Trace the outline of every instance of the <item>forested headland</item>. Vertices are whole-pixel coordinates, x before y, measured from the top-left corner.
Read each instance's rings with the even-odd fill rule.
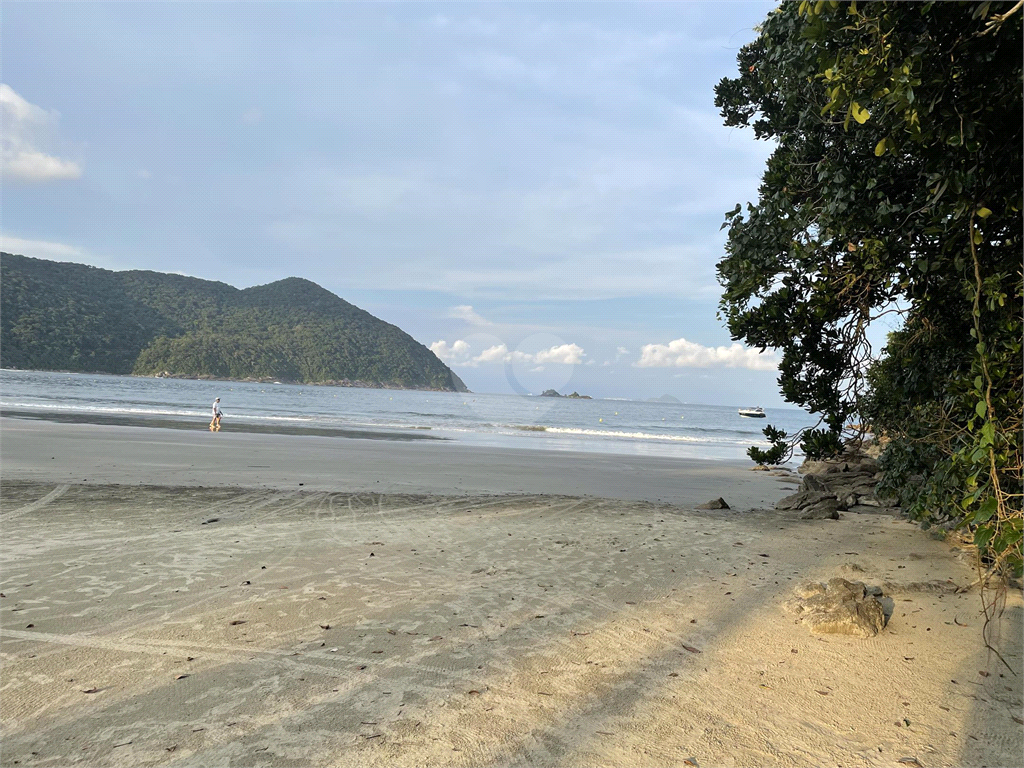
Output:
[[[4,253],[0,254],[0,364],[11,368],[234,379],[271,379],[291,382],[465,391],[465,384],[429,350],[402,330],[371,315],[312,282],[294,277],[242,290],[223,283],[150,271],[112,271],[79,264],[49,261]]]

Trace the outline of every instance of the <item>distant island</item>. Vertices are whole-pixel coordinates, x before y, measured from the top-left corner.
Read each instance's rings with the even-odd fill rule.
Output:
[[[550,397],[576,399],[592,399],[591,396],[585,395],[581,395],[575,391],[567,395],[562,395],[554,389],[547,389],[539,395],[542,397]]]
[[[242,290],[220,282],[149,271],[115,271],[0,252],[0,306],[0,340],[5,368],[190,378],[264,381],[467,392],[466,385],[435,354],[402,330],[349,303],[311,281],[295,277]]]
[[[668,394],[663,394],[662,396],[650,398],[647,399],[646,402],[656,402],[682,405],[683,404],[680,400],[673,396]]]

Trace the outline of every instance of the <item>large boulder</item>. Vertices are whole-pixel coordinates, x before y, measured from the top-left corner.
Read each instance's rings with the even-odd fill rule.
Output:
[[[833,497],[828,497],[801,509],[800,519],[839,519],[839,501]]]
[[[811,506],[826,499],[831,499],[835,500],[835,496],[831,492],[811,491],[802,491],[783,498],[776,505],[776,509],[782,510],[799,509]]]
[[[801,486],[802,490],[810,492],[830,492],[829,484],[822,475],[810,474],[804,477]]]
[[[787,605],[814,634],[841,634],[864,638],[875,637],[886,626],[886,617],[882,605],[877,598],[881,593],[881,589],[840,578],[833,578],[826,584],[811,582],[802,585],[795,590],[796,598]]]

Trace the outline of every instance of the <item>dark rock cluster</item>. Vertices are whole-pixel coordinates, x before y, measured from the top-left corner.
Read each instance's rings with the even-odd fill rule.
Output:
[[[798,510],[802,519],[838,519],[840,511],[897,515],[900,511],[894,500],[881,498],[876,493],[876,488],[881,476],[876,460],[863,454],[850,453],[837,460],[821,461],[805,461],[798,471],[805,475],[798,492],[782,499],[776,505],[776,510]]]

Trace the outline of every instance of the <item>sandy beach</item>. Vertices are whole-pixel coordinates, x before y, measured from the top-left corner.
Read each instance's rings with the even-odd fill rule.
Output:
[[[495,765],[708,766],[1017,766],[1022,752],[1022,599],[1011,589],[989,636],[1009,668],[983,645],[981,603],[970,561],[956,546],[893,516],[845,514],[840,520],[800,520],[771,506],[794,488],[793,479],[723,462],[482,448],[438,441],[396,442],[312,436],[237,434],[3,419],[0,439],[2,558],[0,593],[2,765],[171,766]],[[785,607],[799,584],[837,577],[881,587],[892,608],[886,628],[874,638],[814,635]],[[730,510],[702,511],[694,507],[721,495]]]

